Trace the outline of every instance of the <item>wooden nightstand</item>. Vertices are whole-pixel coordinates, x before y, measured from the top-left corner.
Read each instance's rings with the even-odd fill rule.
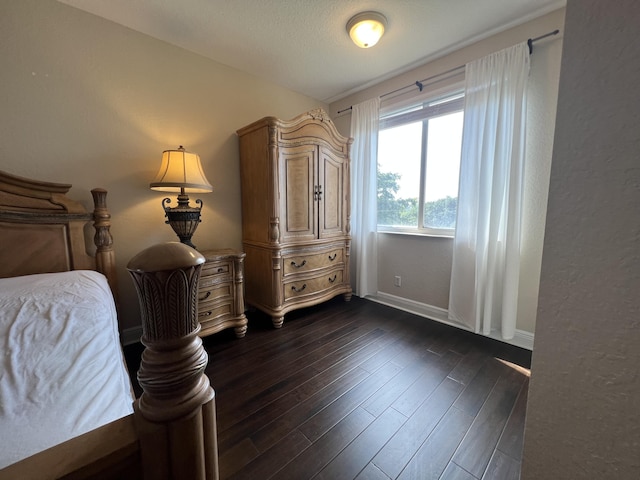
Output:
[[[245,253],[229,249],[217,249],[199,252],[207,259],[201,270],[198,293],[198,319],[201,325],[200,337],[206,336],[220,331],[227,328],[234,327],[235,333],[238,338],[244,337],[247,329],[247,319],[245,315],[244,294],[244,263]]]

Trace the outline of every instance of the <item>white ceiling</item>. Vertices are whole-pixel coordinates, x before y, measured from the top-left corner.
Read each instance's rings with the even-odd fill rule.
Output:
[[[199,54],[221,63],[328,103],[486,37],[565,6],[566,0],[57,0]],[[369,49],[360,49],[352,43],[346,31],[346,23],[353,15],[366,10],[378,11],[388,18],[386,34],[377,45]]]

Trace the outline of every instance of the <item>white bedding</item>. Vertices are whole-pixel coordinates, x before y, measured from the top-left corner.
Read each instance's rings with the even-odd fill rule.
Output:
[[[0,280],[0,338],[1,346],[0,381],[0,468],[117,419],[132,413],[133,396],[119,341],[114,301],[105,276],[93,271],[75,271],[61,273],[33,275]]]

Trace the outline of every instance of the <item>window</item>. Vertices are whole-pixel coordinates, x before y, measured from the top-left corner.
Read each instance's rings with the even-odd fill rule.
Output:
[[[457,92],[446,97],[428,101],[381,117],[378,144],[377,199],[378,200],[378,231],[402,231],[441,235],[452,235],[455,227],[463,119],[463,93]]]

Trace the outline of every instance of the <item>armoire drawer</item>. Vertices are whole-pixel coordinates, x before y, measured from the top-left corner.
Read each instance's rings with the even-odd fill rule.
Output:
[[[304,279],[284,283],[284,299],[286,300],[311,294],[313,294],[328,290],[337,286],[342,286],[343,282],[344,272],[342,269],[337,269],[326,272],[320,275]]]
[[[344,249],[340,247],[326,250],[316,253],[289,255],[283,257],[284,269],[284,276],[288,275],[312,271],[320,268],[329,267],[336,265],[340,265],[344,263]]]

